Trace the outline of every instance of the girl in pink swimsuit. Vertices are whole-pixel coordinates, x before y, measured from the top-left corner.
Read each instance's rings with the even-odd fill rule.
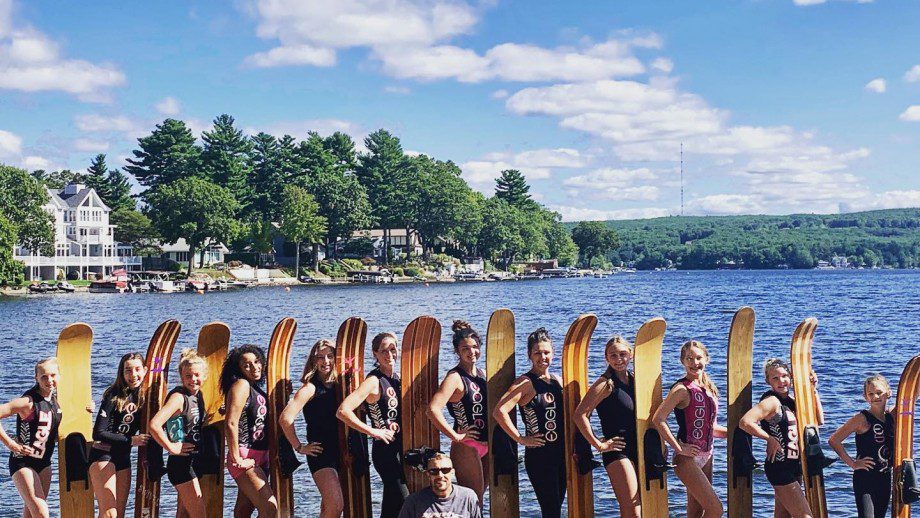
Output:
[[[706,518],[723,516],[723,506],[712,486],[712,454],[714,437],[726,438],[726,428],[715,423],[718,409],[718,390],[704,370],[710,359],[706,347],[698,341],[688,341],[682,345],[680,352],[681,361],[685,369],[685,376],[671,387],[669,394],[656,411],[653,420],[655,426],[674,451],[675,472],[686,487],[688,496],[687,511],[688,518],[707,516]],[[678,423],[678,433],[675,438],[667,423],[667,417],[673,411]]]
[[[451,458],[456,470],[458,484],[473,489],[477,494],[481,505],[489,480],[487,420],[486,373],[475,364],[481,355],[481,338],[466,321],[456,320],[452,328],[454,332],[452,343],[459,358],[458,366],[450,370],[429,404],[428,415],[435,426],[451,440]],[[450,427],[442,413],[446,406],[454,419],[454,426]]]

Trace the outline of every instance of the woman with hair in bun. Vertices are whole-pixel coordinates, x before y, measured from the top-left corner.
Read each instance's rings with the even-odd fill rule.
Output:
[[[716,419],[718,408],[718,389],[704,370],[710,359],[707,348],[700,342],[692,340],[681,345],[680,359],[685,371],[684,377],[672,386],[668,395],[658,408],[652,419],[657,430],[674,451],[675,472],[687,488],[687,518],[704,517],[708,518],[723,516],[723,506],[712,485],[713,457],[713,438],[726,438],[726,428],[717,424]],[[678,432],[676,438],[667,423],[667,417],[673,411],[678,424]]]
[[[221,372],[220,387],[225,399],[226,416],[225,421],[225,433],[227,445],[227,469],[239,488],[234,509],[234,517],[250,516],[257,509],[260,516],[274,516],[277,512],[277,502],[268,480],[269,452],[266,422],[268,410],[267,395],[264,389],[266,357],[264,351],[256,345],[246,344],[231,350],[226,359]]]
[[[457,483],[475,491],[482,507],[484,493],[488,485],[489,475],[487,455],[488,451],[486,380],[486,373],[475,365],[481,355],[481,338],[468,322],[456,319],[453,324],[453,348],[459,359],[458,365],[449,371],[431,400],[427,410],[428,417],[441,432],[451,440],[450,456],[456,471]],[[446,406],[454,419],[453,428],[448,424],[443,415]]]
[[[629,365],[633,357],[633,346],[621,336],[614,336],[605,344],[605,357],[608,365],[607,369],[590,388],[575,411],[575,423],[583,435],[602,456],[603,462],[619,505],[620,515],[624,518],[639,518],[641,511],[637,471],[638,461],[638,450],[635,413],[635,381]],[[590,422],[590,416],[596,409],[603,434],[602,439],[596,436]]]
[[[796,415],[796,402],[791,393],[792,381],[789,366],[780,358],[772,358],[765,361],[764,374],[770,389],[761,396],[759,403],[755,405],[741,418],[740,427],[752,436],[765,440],[767,444],[764,470],[768,480],[773,487],[775,496],[774,518],[813,517],[812,512],[803,491],[801,466]],[[823,408],[816,392],[818,425],[823,424],[824,419]],[[811,374],[812,382],[816,387],[817,379],[813,370]]]
[[[198,447],[201,437],[201,430],[206,409],[204,400],[200,390],[208,374],[206,362],[192,349],[183,349],[178,367],[181,384],[170,391],[163,405],[151,419],[148,427],[151,437],[169,453],[167,464],[167,476],[178,492],[177,518],[182,518],[206,516],[207,512],[198,479],[199,465]]]
[[[366,376],[357,389],[348,395],[338,408],[337,417],[349,427],[373,438],[372,462],[381,479],[383,487],[380,518],[397,518],[408,494],[402,462],[401,405],[401,381],[397,366],[398,349],[396,335],[390,332],[380,332],[372,340],[372,349],[376,367]],[[369,421],[369,425],[357,416],[356,410],[363,405]]]
[[[548,372],[554,353],[551,338],[545,328],[539,328],[528,336],[527,349],[532,368],[517,379],[502,397],[493,412],[496,421],[511,438],[525,447],[525,467],[544,518],[560,518],[562,513],[562,507],[566,492],[563,395],[562,383],[559,377]],[[508,415],[519,405],[527,435],[521,435]]]
[[[294,450],[307,456],[307,464],[321,496],[320,518],[335,518],[343,515],[344,501],[338,472],[339,464],[338,423],[335,417],[337,407],[336,392],[335,345],[331,340],[321,339],[314,344],[308,356],[301,379],[302,386],[286,406],[279,419],[281,427]],[[307,429],[307,443],[301,442],[293,426],[296,415],[302,411]]]

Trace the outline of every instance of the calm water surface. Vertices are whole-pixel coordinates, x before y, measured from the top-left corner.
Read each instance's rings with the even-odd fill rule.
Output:
[[[555,337],[558,355],[567,326],[582,312],[595,312],[599,320],[590,357],[591,382],[605,370],[602,345],[611,334],[623,334],[631,339],[644,320],[661,315],[668,321],[664,355],[665,387],[682,376],[678,355],[679,344],[692,337],[707,344],[713,360],[708,370],[724,394],[727,334],[734,310],[746,304],[756,309],[755,360],[755,399],[766,388],[757,366],[768,356],[788,357],[790,339],[795,326],[806,316],[820,319],[813,356],[828,423],[821,432],[824,438],[866,404],[861,398],[861,380],[871,373],[882,373],[895,384],[907,359],[920,352],[920,273],[908,271],[813,271],[735,272],[641,272],[608,278],[437,285],[320,287],[301,287],[288,292],[276,287],[210,294],[33,296],[0,300],[0,397],[5,401],[22,394],[33,382],[32,368],[36,359],[54,354],[58,332],[67,324],[79,320],[90,324],[95,332],[93,392],[96,399],[113,379],[118,357],[129,351],[145,352],[150,336],[160,321],[176,317],[184,326],[177,347],[193,347],[201,325],[218,319],[232,328],[232,345],[252,342],[266,346],[274,325],[284,316],[295,317],[299,325],[290,370],[299,373],[309,347],[317,338],[334,337],[341,320],[356,314],[367,320],[370,336],[385,329],[400,333],[414,317],[427,313],[439,318],[444,328],[440,369],[442,375],[457,362],[449,345],[450,322],[458,317],[469,321],[484,335],[491,311],[501,307],[512,308],[517,319],[518,373],[529,368],[523,349],[528,332],[545,325]],[[827,470],[827,497],[831,516],[854,516],[850,469],[839,461]],[[297,516],[316,516],[320,497],[305,466],[295,473]],[[22,507],[5,465],[9,454],[0,454],[0,516],[19,516]],[[604,471],[595,470],[596,516],[617,516],[617,506]],[[755,516],[772,516],[772,490],[762,474],[755,481]],[[725,442],[716,442],[714,485],[724,501],[727,484]],[[669,477],[672,516],[684,516],[685,491],[674,474]],[[521,476],[522,516],[539,516],[522,463]],[[163,516],[173,516],[176,493],[168,483],[163,484]],[[226,516],[231,514],[236,489],[227,475]],[[51,490],[51,509],[57,508],[57,480]],[[376,514],[380,496],[375,479],[374,505]],[[763,443],[756,442],[757,456],[763,458]],[[725,421],[723,400],[718,421]],[[14,418],[3,424],[12,431]],[[558,359],[553,370],[560,373]]]

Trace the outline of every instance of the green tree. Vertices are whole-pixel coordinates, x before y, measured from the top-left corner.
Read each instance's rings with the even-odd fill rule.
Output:
[[[384,240],[386,247],[386,261],[388,262],[391,241],[389,231],[395,228],[405,228],[410,203],[407,202],[408,194],[405,189],[407,162],[399,139],[381,128],[367,136],[364,141],[369,153],[359,155],[356,171],[359,180],[366,190],[371,204],[373,221],[384,230]]]
[[[0,165],[0,216],[6,218],[14,233],[14,242],[46,256],[51,256],[54,252],[54,238],[53,219],[42,207],[49,199],[45,186],[22,169]]]
[[[110,216],[110,223],[116,225],[115,232],[115,240],[121,243],[129,244],[133,247],[135,255],[157,255],[161,253],[159,245],[160,237],[149,218],[141,212],[131,209],[120,209],[112,212]]]
[[[248,177],[248,185],[251,196],[251,200],[247,209],[246,219],[251,220],[267,218],[274,221],[280,213],[282,190],[286,180],[281,164],[278,141],[275,137],[263,132],[251,137],[252,151],[250,155],[252,173]]]
[[[522,210],[532,210],[538,207],[536,203],[532,199],[529,193],[530,188],[523,174],[519,170],[511,169],[501,171],[500,177],[496,181],[495,196],[505,201],[512,206]]]
[[[315,133],[311,133],[307,140],[300,143],[298,151],[307,173],[304,186],[314,197],[319,206],[319,213],[327,220],[327,230],[325,240],[326,257],[334,255],[338,239],[349,239],[356,230],[365,229],[371,226],[371,207],[365,189],[352,170],[355,164],[354,145],[347,136],[339,133],[324,138]]]
[[[556,258],[561,266],[572,266],[577,264],[579,249],[572,239],[571,235],[561,222],[561,216],[557,213],[548,211],[544,211],[544,217],[547,219],[545,231],[545,235],[549,258]]]
[[[182,120],[166,119],[149,135],[138,139],[139,149],[133,151],[134,158],[127,159],[126,171],[134,176],[140,184],[148,188],[140,196],[149,203],[152,195],[161,187],[183,179],[203,176],[200,166],[201,150],[196,144],[194,135]]]
[[[504,199],[493,197],[486,200],[482,214],[482,225],[478,239],[478,246],[483,255],[489,258],[495,263],[500,256],[504,269],[513,260],[516,252],[525,246],[519,228],[522,221],[518,210],[511,206]]]
[[[36,179],[49,189],[56,191],[63,189],[67,185],[73,183],[82,184],[86,183],[86,175],[82,173],[72,171],[67,169],[47,173],[45,170],[36,170],[30,175]]]
[[[413,214],[415,218],[409,223],[417,230],[426,258],[429,254],[437,238],[455,241],[462,235],[464,218],[468,217],[477,208],[470,188],[461,177],[461,170],[452,161],[444,162],[421,155],[410,160],[411,165],[415,170],[417,183]]]
[[[136,204],[130,193],[131,187],[127,176],[117,169],[109,170],[106,161],[106,154],[98,154],[92,161],[86,175],[86,185],[95,190],[102,200],[113,212],[119,210],[132,210],[136,209]]]
[[[0,286],[15,285],[22,283],[24,276],[24,264],[14,259],[13,252],[16,242],[16,232],[12,223],[2,214],[0,214]]]
[[[253,168],[249,156],[253,146],[249,139],[244,135],[242,131],[234,127],[234,118],[226,113],[214,118],[212,130],[203,132],[201,137],[204,144],[201,156],[201,166],[204,174],[214,183],[228,189],[242,206],[245,211],[250,201],[249,185],[248,180]]]
[[[161,185],[150,196],[150,215],[155,227],[166,242],[174,243],[183,237],[189,245],[189,255],[188,274],[192,275],[194,256],[207,242],[228,242],[238,233],[239,224],[233,216],[240,207],[229,190],[200,177],[191,177],[177,180],[171,183]]]
[[[603,221],[584,221],[578,223],[574,228],[572,232],[572,239],[581,252],[581,262],[586,265],[590,264],[591,259],[597,256],[606,256],[607,253],[619,247],[619,237],[616,231],[610,228]]]
[[[318,244],[323,241],[326,231],[326,219],[319,212],[319,206],[309,192],[299,186],[289,185],[284,188],[283,198],[282,217],[280,231],[289,241],[296,243],[296,278],[300,279],[300,253],[301,245],[304,241],[313,245],[314,261],[314,271],[318,271]]]

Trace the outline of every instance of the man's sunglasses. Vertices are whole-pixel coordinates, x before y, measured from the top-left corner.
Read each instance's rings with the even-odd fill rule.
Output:
[[[425,471],[431,476],[436,476],[440,473],[446,475],[450,474],[454,469],[451,467],[443,467],[439,468],[430,468]]]

